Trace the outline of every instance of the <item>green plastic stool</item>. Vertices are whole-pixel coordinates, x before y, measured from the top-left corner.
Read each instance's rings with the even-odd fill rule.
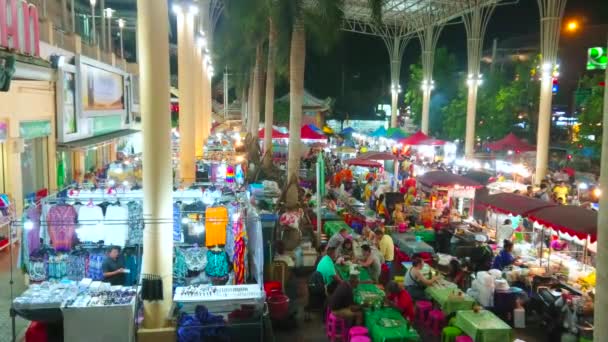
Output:
[[[450,326],[443,329],[442,334],[441,342],[454,342],[458,336],[462,334],[462,332],[459,328]]]
[[[449,320],[448,325],[448,326],[455,327],[455,323],[456,319],[457,318],[453,317]]]

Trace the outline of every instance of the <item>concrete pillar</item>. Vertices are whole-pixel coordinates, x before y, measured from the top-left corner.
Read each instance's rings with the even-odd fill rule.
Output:
[[[420,128],[423,133],[428,134],[429,132],[429,122],[430,102],[431,94],[432,90],[430,85],[423,85],[422,111],[421,118],[421,124]]]
[[[99,15],[101,20],[101,37],[99,45],[103,52],[104,51],[106,50],[106,42],[107,44],[106,32],[105,9],[106,9],[105,4],[105,0],[100,0],[100,11]],[[92,18],[93,21],[96,18]]]
[[[195,50],[195,60],[193,69],[195,89],[195,154],[197,157],[202,157],[203,153],[203,147],[205,139],[204,136],[204,114],[205,110],[204,105],[204,88],[203,84],[205,75],[203,67],[202,53],[200,48],[198,46]]]
[[[598,213],[597,251],[596,262],[597,275],[594,318],[594,341],[599,342],[608,335],[608,324],[603,324],[608,322],[608,281],[608,242],[608,231],[604,228],[608,227],[608,129],[603,129],[600,179],[599,180],[602,193],[600,199],[600,209]],[[608,127],[608,87],[604,86],[604,93],[603,122],[603,128]],[[608,81],[608,68],[605,73],[605,81]]]
[[[194,15],[190,12],[188,8],[184,8],[176,14],[177,18],[178,48],[178,71],[179,101],[180,105],[179,118],[180,150],[180,171],[181,181],[187,183],[194,182],[196,169],[195,166],[195,106],[194,95],[195,91],[194,86],[195,73],[193,72],[194,64]]]
[[[549,73],[542,76],[540,92],[539,112],[537,136],[537,146],[536,165],[535,182],[538,183],[547,176],[548,164],[548,159],[550,140],[551,114],[552,98],[552,79]]]
[[[418,31],[418,36],[420,41],[422,53],[422,70],[423,78],[421,87],[423,91],[421,121],[421,131],[427,135],[429,132],[429,122],[431,93],[434,88],[433,74],[434,58],[434,54],[437,42],[443,26],[436,26],[433,22],[431,13],[421,14],[421,24],[427,26],[422,30]]]
[[[149,329],[158,329],[167,325],[167,317],[172,304],[172,275],[173,271],[172,258],[173,243],[171,223],[172,217],[172,185],[171,148],[171,124],[167,109],[170,105],[169,50],[168,4],[164,1],[137,0],[137,24],[139,65],[143,143],[143,157],[145,161],[143,166],[144,216],[146,223],[144,234],[144,245],[142,273],[156,275],[162,277],[163,301],[144,301],[144,316],[143,327]]]

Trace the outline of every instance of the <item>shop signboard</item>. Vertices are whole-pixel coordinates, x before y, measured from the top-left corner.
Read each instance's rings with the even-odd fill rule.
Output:
[[[49,136],[52,132],[51,126],[51,122],[48,120],[37,120],[35,121],[30,121],[20,122],[19,129],[20,137],[25,140],[33,139],[43,137]]]
[[[38,11],[35,6],[25,1],[19,0],[0,0],[0,47],[15,51],[25,55],[40,56],[40,45],[39,28]]]
[[[601,47],[593,47],[588,49],[587,70],[605,70],[608,65],[608,49]]]
[[[95,60],[87,58],[77,54],[76,61],[79,95],[79,102],[80,112],[85,116],[126,115],[127,111],[126,96],[126,79],[127,75],[121,70]]]
[[[112,116],[94,117],[93,120],[92,130],[93,136],[96,136],[112,132],[117,131],[122,129],[122,123],[121,116],[115,115],[117,116]]]

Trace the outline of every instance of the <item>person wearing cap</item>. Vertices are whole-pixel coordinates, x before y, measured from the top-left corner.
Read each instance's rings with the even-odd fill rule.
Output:
[[[356,325],[362,325],[363,319],[361,308],[354,304],[354,289],[358,286],[359,280],[358,282],[359,275],[350,273],[348,281],[341,282],[328,299],[328,307],[335,316],[345,319],[349,326]]]
[[[384,233],[381,229],[377,229],[375,233],[378,243],[378,247],[383,257],[384,257],[385,263],[392,273],[392,263],[394,259],[394,244],[393,239],[389,235]]]

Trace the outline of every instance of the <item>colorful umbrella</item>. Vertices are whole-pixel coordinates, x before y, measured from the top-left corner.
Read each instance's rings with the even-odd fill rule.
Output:
[[[387,131],[385,127],[383,126],[380,127],[370,134],[370,136],[375,137],[386,137],[387,135]]]
[[[387,136],[388,138],[397,139],[402,139],[407,137],[409,135],[403,129],[399,128],[389,128],[387,131]]]
[[[419,131],[404,139],[398,141],[404,145],[419,145],[420,142],[429,139],[429,136],[420,131]]]
[[[368,160],[356,158],[354,159],[346,160],[345,163],[349,165],[359,166],[363,167],[378,168],[382,166],[382,164],[376,161],[372,160]]]

